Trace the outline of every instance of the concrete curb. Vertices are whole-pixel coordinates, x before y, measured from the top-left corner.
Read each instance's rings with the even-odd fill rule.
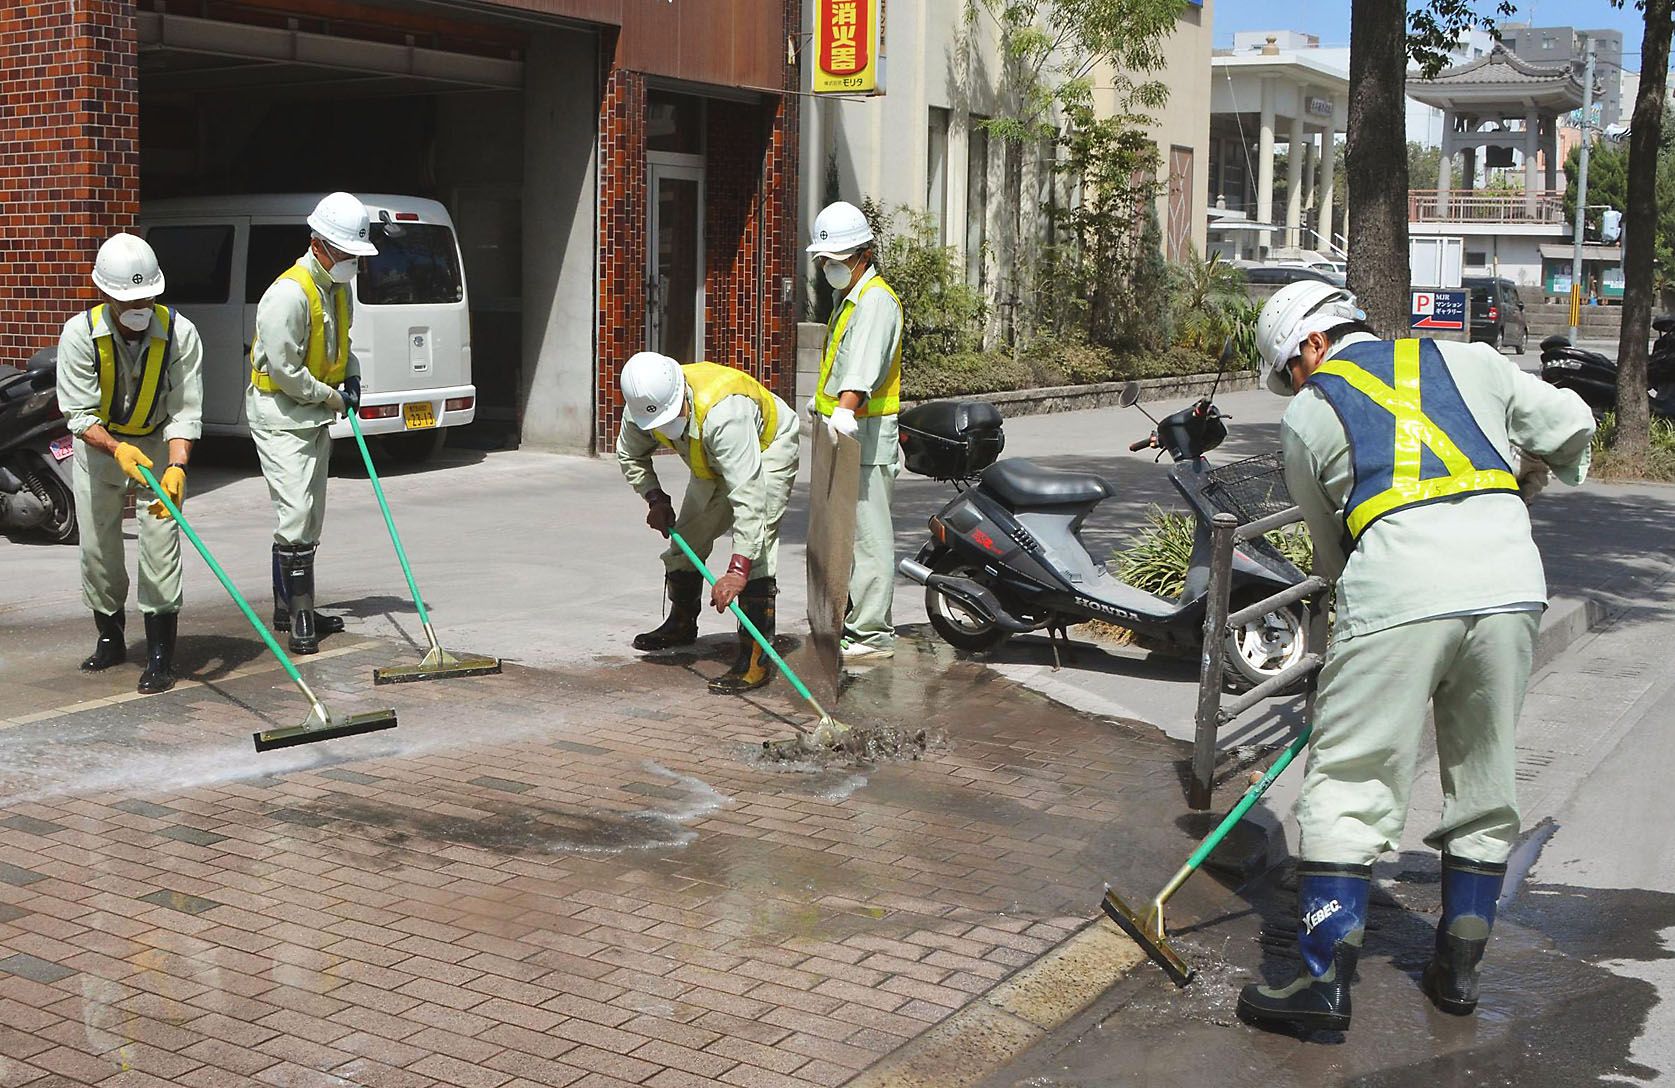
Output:
[[[981,400],[995,405],[1006,418],[1109,407],[1115,406],[1122,391],[1129,382],[1120,381],[1084,385],[1062,386],[979,394],[954,395],[930,400]],[[1218,385],[1214,372],[1139,380],[1143,401],[1175,397],[1204,395],[1214,384],[1219,392],[1235,392],[1259,388],[1256,377],[1246,372],[1223,374]],[[903,409],[928,401],[904,401]]]

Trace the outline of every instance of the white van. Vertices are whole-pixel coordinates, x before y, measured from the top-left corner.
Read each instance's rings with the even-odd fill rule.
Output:
[[[378,255],[364,260],[355,283],[351,344],[361,366],[362,402],[359,414],[365,434],[387,435],[387,451],[402,459],[423,460],[442,446],[445,428],[471,423],[476,412],[476,391],[472,381],[468,300],[460,252],[448,212],[436,201],[392,195],[358,194],[369,210]],[[163,301],[181,310],[199,329],[204,345],[204,430],[210,434],[249,435],[243,408],[257,303],[276,277],[306,252],[310,240],[306,217],[323,194],[195,197],[150,201],[142,206],[139,229],[156,252],[167,283]],[[330,428],[334,439],[351,436],[348,420],[340,420]]]

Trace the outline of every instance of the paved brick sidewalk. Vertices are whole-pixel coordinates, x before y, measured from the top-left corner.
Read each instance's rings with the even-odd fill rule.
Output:
[[[927,645],[914,645],[845,695],[843,716],[864,724],[880,711],[948,736],[920,760],[824,769],[765,764],[759,745],[804,717],[777,686],[758,702],[711,697],[692,668],[646,662],[579,675],[510,668],[502,677],[372,689],[368,670],[409,653],[393,644],[375,643],[306,667],[334,709],[398,708],[398,731],[256,756],[248,733],[301,720],[304,705],[276,670],[242,674],[158,696],[0,728],[0,1085],[387,1086],[839,1085],[1057,943],[1092,915],[1102,880],[1127,870],[1164,873],[1180,850],[1178,748],[1150,733],[1076,715]]]

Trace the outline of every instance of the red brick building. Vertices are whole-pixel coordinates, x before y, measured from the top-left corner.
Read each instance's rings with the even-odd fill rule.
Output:
[[[0,13],[0,361],[16,365],[53,339],[64,317],[91,300],[86,270],[104,236],[136,225],[147,201],[179,196],[342,189],[432,197],[450,208],[465,256],[481,417],[506,424],[528,445],[580,452],[612,442],[620,413],[614,378],[628,355],[649,345],[681,358],[705,358],[745,368],[788,397],[794,379],[797,173],[798,73],[786,57],[801,24],[801,0],[8,0]]]

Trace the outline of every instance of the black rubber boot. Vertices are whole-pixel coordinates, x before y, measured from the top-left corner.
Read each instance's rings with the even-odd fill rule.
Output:
[[[1303,966],[1294,980],[1282,988],[1253,984],[1243,987],[1236,1011],[1242,1020],[1260,1027],[1346,1031],[1351,1021],[1350,987],[1363,938],[1370,888],[1370,865],[1338,865],[1303,862],[1297,867],[1300,916],[1299,947]]]
[[[1434,957],[1423,974],[1422,989],[1442,1012],[1463,1016],[1471,1014],[1477,1006],[1479,987],[1478,969],[1487,946],[1507,868],[1504,863],[1486,863],[1443,854],[1442,895],[1442,916],[1436,932]]]
[[[98,637],[92,654],[81,663],[80,668],[85,671],[100,671],[126,662],[125,627],[125,612],[119,611],[112,614],[93,613]]]
[[[666,576],[666,589],[670,610],[663,623],[658,627],[635,637],[632,644],[635,649],[643,651],[659,651],[693,643],[697,637],[697,621],[701,606],[700,599],[704,579],[695,571],[671,571]]]
[[[763,687],[773,679],[769,661],[758,642],[741,625],[738,631],[738,652],[729,671],[709,682],[709,691],[719,694],[735,695]],[[741,611],[771,643],[775,634],[775,599],[778,583],[771,577],[748,582],[738,601]]]
[[[147,641],[148,663],[140,678],[137,689],[141,694],[155,694],[170,690],[177,683],[172,668],[178,625],[178,613],[144,615],[144,622]]]
[[[294,655],[310,655],[318,652],[320,634],[316,626],[314,609],[314,562],[316,551],[315,546],[301,545],[282,548],[283,573],[286,581],[286,594],[290,607],[290,628],[289,649]]]
[[[283,574],[284,562],[281,555],[287,548],[276,544],[273,548],[273,570],[275,607],[273,625],[276,632],[289,632],[292,628],[291,608]],[[337,616],[316,612],[314,616],[314,630],[319,637],[340,633],[345,629],[344,619]]]

